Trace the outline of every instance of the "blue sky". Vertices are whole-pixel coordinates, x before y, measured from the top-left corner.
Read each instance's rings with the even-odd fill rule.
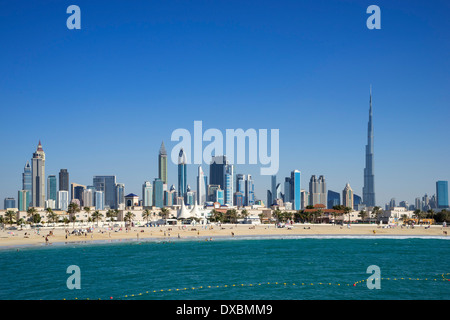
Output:
[[[141,195],[141,183],[157,178],[157,154],[163,139],[169,152],[176,143],[170,141],[172,131],[178,128],[193,130],[194,120],[202,120],[204,129],[280,129],[280,169],[277,177],[280,182],[295,168],[302,172],[302,188],[307,189],[311,174],[324,175],[329,189],[341,192],[347,182],[361,196],[368,115],[369,85],[373,86],[375,145],[375,184],[378,204],[383,205],[393,197],[413,203],[415,197],[435,193],[435,181],[450,179],[448,132],[450,89],[450,3],[443,1],[217,1],[3,1],[0,5],[0,108],[3,120],[0,129],[0,142],[3,147],[0,159],[0,199],[17,196],[24,164],[31,158],[40,138],[46,153],[46,174],[57,174],[62,167],[69,170],[71,183],[92,184],[92,175],[115,174],[127,191]],[[255,175],[256,197],[265,201],[271,178],[259,175],[259,165],[238,165],[235,172]],[[366,9],[371,3],[381,7],[381,30],[368,30]],[[81,9],[81,30],[68,30],[66,7],[76,3]],[[175,164],[169,164],[169,183],[177,186]],[[188,183],[195,188],[196,165],[188,169]]]

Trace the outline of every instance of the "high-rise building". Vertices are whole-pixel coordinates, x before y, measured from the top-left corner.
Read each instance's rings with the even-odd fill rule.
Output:
[[[183,149],[183,148],[180,149],[178,160],[178,188],[179,196],[184,197],[186,192],[187,184],[187,172],[186,163],[187,165],[186,155]]]
[[[96,190],[94,194],[95,204],[95,209],[98,210],[104,210],[105,208],[105,192],[100,190]]]
[[[146,180],[142,186],[142,192],[143,206],[145,207],[149,207],[153,206],[153,190],[151,182],[147,181]]]
[[[291,199],[292,207],[293,210],[300,210],[301,206],[301,173],[299,170],[295,170],[291,172],[290,185],[291,183],[290,189],[290,193]]]
[[[159,179],[163,181],[164,185],[168,183],[167,164],[167,153],[164,144],[163,140],[159,151],[158,162],[158,175]]]
[[[333,190],[328,190],[327,193],[327,208],[330,209],[331,209],[335,206],[341,205],[340,204],[340,193],[332,191]]]
[[[164,206],[164,184],[162,180],[158,178],[155,178],[153,184],[153,205],[159,208],[163,208]]]
[[[309,204],[309,192],[308,192],[305,190],[301,190],[301,210],[304,210]]]
[[[117,202],[116,197],[116,176],[112,175],[108,176],[93,176],[93,185],[96,191],[102,191],[104,200],[104,206],[110,209],[117,209],[116,206]]]
[[[255,204],[254,189],[254,181],[249,173],[247,176],[247,178],[245,181],[245,205],[247,206],[251,206]]]
[[[40,140],[36,150],[33,154],[32,163],[32,198],[31,203],[32,201],[31,207],[44,207],[45,203],[45,151],[44,153]]]
[[[57,192],[57,199],[56,206],[59,210],[66,211],[68,210],[69,200],[69,191],[63,190],[61,190]]]
[[[207,201],[210,201],[215,202],[216,200],[216,190],[221,189],[219,185],[213,185],[209,184],[208,186],[208,190]]]
[[[447,208],[449,207],[448,196],[448,181],[437,181],[436,184],[437,204],[437,208]]]
[[[244,206],[244,194],[241,192],[235,192],[234,195],[234,205],[239,208]]]
[[[362,204],[362,198],[359,196],[355,194],[353,196],[353,209],[356,210],[361,210],[359,209],[361,204]]]
[[[318,180],[315,175],[312,175],[309,185],[309,194],[310,198],[309,205],[313,206],[317,204],[321,204],[327,207],[327,191],[325,179],[323,175],[319,176]]]
[[[84,190],[83,191],[83,200],[82,202],[84,207],[91,207],[95,205],[95,201],[94,196],[95,190],[92,188],[88,188]]]
[[[59,191],[69,191],[69,174],[67,170],[68,169],[61,169],[59,173]]]
[[[245,197],[245,186],[246,176],[242,174],[237,174],[236,177],[236,192],[241,193],[242,193],[243,197],[243,204],[244,206],[246,202]]]
[[[76,183],[71,183],[70,186],[70,196],[72,200],[75,199],[81,200],[80,201],[81,204],[82,200],[81,202],[82,195],[82,191],[80,192],[76,195],[75,190],[78,187],[82,187],[84,190],[86,187],[87,186]],[[80,190],[79,188],[78,190]]]
[[[18,207],[19,211],[27,211],[29,207],[30,199],[30,191],[26,190],[19,190],[18,193]]]
[[[31,197],[32,187],[32,169],[30,164],[28,160],[25,166],[23,174],[22,175],[22,190],[26,190],[29,191],[30,197]],[[31,201],[31,198],[29,200]]]
[[[10,197],[8,197],[4,199],[4,208],[5,210],[11,208],[17,208],[16,206],[15,199]]]
[[[185,195],[185,204],[188,205],[194,205],[195,201],[195,192],[191,190],[190,186],[188,184],[187,187]]]
[[[272,192],[269,190],[267,190],[267,208],[270,208],[271,207],[273,203],[273,199]]]
[[[201,166],[198,167],[197,186],[197,201],[200,206],[203,206],[206,201],[207,189],[207,177],[205,176]]]
[[[47,179],[47,200],[52,200],[56,201],[57,199],[57,180],[55,175],[49,175]]]
[[[421,210],[422,208],[422,203],[420,197],[416,197],[415,200],[415,209],[417,210]]]
[[[218,185],[220,186],[223,191],[225,187],[224,179],[225,167],[228,163],[226,159],[226,156],[213,156],[210,164],[210,168],[209,183],[213,185]]]
[[[233,195],[234,191],[233,190],[234,184],[233,179],[234,181],[234,166],[230,164],[226,164],[224,168],[224,204],[231,206],[233,205]]]
[[[83,193],[85,189],[85,186],[81,185],[77,185],[72,188],[73,192],[72,199],[72,201],[74,201],[78,200],[80,208],[83,206],[84,206],[83,197]]]
[[[395,207],[396,207],[396,202],[395,198],[391,198],[389,205],[389,209],[390,207],[391,209]]]
[[[224,190],[218,189],[217,188],[215,198],[215,202],[217,202],[222,205],[224,204]]]
[[[350,186],[349,183],[347,183],[342,193],[343,206],[345,207],[354,208],[354,204],[353,199],[354,195],[353,191]]]
[[[115,208],[117,209],[121,209],[125,207],[125,187],[123,183],[116,183],[115,187],[116,189],[116,203]]]
[[[370,106],[369,110],[368,133],[368,140],[365,151],[365,162],[364,175],[363,198],[363,203],[368,207],[372,207],[376,206],[375,196],[374,175],[374,135],[372,117],[372,90],[370,90],[370,100],[369,102]]]

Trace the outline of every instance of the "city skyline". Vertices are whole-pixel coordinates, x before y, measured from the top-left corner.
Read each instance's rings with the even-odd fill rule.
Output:
[[[94,175],[116,175],[129,192],[139,194],[143,183],[158,177],[158,151],[163,140],[168,151],[176,144],[169,139],[176,128],[189,128],[195,119],[224,132],[228,128],[280,128],[280,169],[275,178],[282,183],[294,168],[301,171],[303,187],[314,173],[326,177],[327,189],[340,192],[348,182],[356,194],[362,196],[364,160],[367,126],[367,88],[373,84],[374,122],[376,126],[376,183],[377,205],[382,206],[393,198],[414,203],[416,197],[434,194],[436,181],[449,181],[450,173],[446,160],[450,155],[447,130],[450,68],[447,55],[450,50],[448,38],[449,22],[445,16],[446,2],[439,0],[428,6],[411,0],[407,5],[380,1],[384,23],[381,30],[368,30],[365,26],[367,5],[329,1],[327,5],[312,2],[308,6],[286,1],[278,8],[267,2],[221,3],[181,5],[185,10],[172,10],[157,2],[150,4],[142,2],[135,6],[114,3],[106,8],[94,3],[81,2],[84,24],[80,31],[68,31],[64,23],[65,9],[51,4],[33,5],[34,10],[25,9],[32,4],[26,2],[18,4],[4,4],[5,15],[0,24],[7,33],[3,36],[6,46],[0,54],[3,76],[0,88],[0,103],[5,122],[0,128],[0,141],[8,153],[0,161],[0,198],[17,197],[17,191],[22,190],[20,176],[38,140],[42,140],[47,155],[44,181],[64,168],[69,169],[71,181],[88,185]],[[252,174],[257,198],[264,201],[271,182],[270,176],[259,176],[259,165],[235,165],[234,173]],[[168,185],[177,185],[177,167],[168,162]],[[197,166],[187,165],[187,182],[194,190]],[[112,29],[110,19],[119,24]],[[42,17],[39,23],[34,23],[36,16]]]

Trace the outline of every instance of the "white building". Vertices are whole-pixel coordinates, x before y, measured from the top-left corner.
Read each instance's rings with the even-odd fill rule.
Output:
[[[56,203],[57,209],[58,209],[62,211],[66,211],[68,210],[69,200],[69,192],[64,190],[62,191],[58,191],[57,194],[57,205]]]

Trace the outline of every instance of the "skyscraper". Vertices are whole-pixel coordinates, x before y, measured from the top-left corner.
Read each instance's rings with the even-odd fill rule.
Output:
[[[97,190],[96,192],[95,190],[95,197],[94,195],[95,203],[95,209],[98,210],[104,210],[105,204],[105,193],[106,192]]]
[[[116,191],[116,203],[115,207],[116,209],[120,209],[125,207],[125,187],[123,183],[116,183],[115,187]]]
[[[30,201],[29,196],[30,198],[30,192],[27,190],[19,190],[18,193],[18,207],[19,211],[27,211],[29,206]]]
[[[340,205],[340,193],[329,190],[327,192],[327,207],[328,209],[332,209],[334,205],[335,206]]]
[[[65,190],[61,190],[57,192],[57,202],[56,206],[59,210],[66,211],[68,210],[69,200],[69,192]]]
[[[225,167],[228,163],[227,164],[226,156],[213,156],[210,164],[210,168],[209,183],[213,185],[219,185],[223,191],[225,188],[224,179]]]
[[[300,185],[301,177],[301,173],[299,170],[295,170],[291,172],[291,177],[290,182],[291,184],[290,191],[292,207],[293,210],[300,210],[301,206],[301,183]]]
[[[199,206],[203,206],[206,201],[207,189],[207,183],[206,179],[207,177],[205,176],[201,166],[198,167],[197,186],[197,199]]]
[[[57,180],[55,175],[49,175],[47,179],[47,200],[52,200],[56,201],[57,199]]]
[[[93,185],[96,191],[102,191],[103,193],[102,197],[104,202],[104,206],[108,207],[111,209],[117,209],[116,206],[117,203],[116,198],[116,176],[110,175],[112,176],[93,176]]]
[[[158,161],[158,178],[162,180],[164,184],[168,184],[167,165],[167,153],[165,147],[164,142],[162,142],[159,152]]]
[[[69,174],[67,170],[68,169],[61,169],[59,173],[59,191],[69,191]]]
[[[254,181],[249,173],[247,176],[247,178],[245,181],[245,205],[247,206],[251,206],[255,204],[254,191]]]
[[[95,191],[96,190],[89,188],[83,190],[83,200],[82,202],[84,207],[90,207],[94,206],[95,202],[94,195]]]
[[[374,175],[374,135],[372,119],[372,91],[370,88],[370,100],[369,102],[370,106],[369,110],[368,133],[368,140],[365,151],[365,164],[364,175],[363,198],[363,202],[367,207],[371,207],[375,206],[375,198]]]
[[[184,152],[183,148],[180,149],[178,160],[178,189],[179,195],[180,197],[184,197],[186,192],[187,182],[187,174],[186,169],[187,171],[186,165],[187,161],[186,160],[186,155]]]
[[[5,210],[11,208],[16,208],[15,200],[16,199],[12,198],[9,197],[4,199],[4,208]]]
[[[353,209],[354,205],[353,198],[354,196],[353,191],[350,186],[349,183],[347,183],[342,193],[343,205],[344,207],[348,207]]]
[[[309,187],[309,194],[310,198],[309,205],[313,206],[317,204],[321,204],[325,206],[326,208],[327,204],[327,191],[325,179],[323,175],[319,176],[318,180],[315,175],[312,175],[310,180]]]
[[[234,176],[234,166],[230,164],[226,164],[224,168],[224,204],[232,206],[233,204],[233,193],[234,182],[233,184]]]
[[[158,178],[155,178],[153,184],[153,205],[157,207],[162,208],[164,207],[164,190],[163,186],[164,184],[162,180]]]
[[[32,169],[29,162],[28,160],[25,166],[23,174],[22,175],[22,190],[26,190],[29,191],[31,198],[32,184]]]
[[[45,151],[44,153],[40,140],[36,150],[33,154],[32,163],[32,198],[31,202],[33,207],[44,207],[45,203]]]
[[[447,208],[449,207],[448,196],[448,181],[437,181],[436,184],[437,204],[437,208]]]
[[[147,181],[145,181],[142,187],[142,192],[143,206],[146,207],[151,207],[153,204],[153,190],[151,182]]]

